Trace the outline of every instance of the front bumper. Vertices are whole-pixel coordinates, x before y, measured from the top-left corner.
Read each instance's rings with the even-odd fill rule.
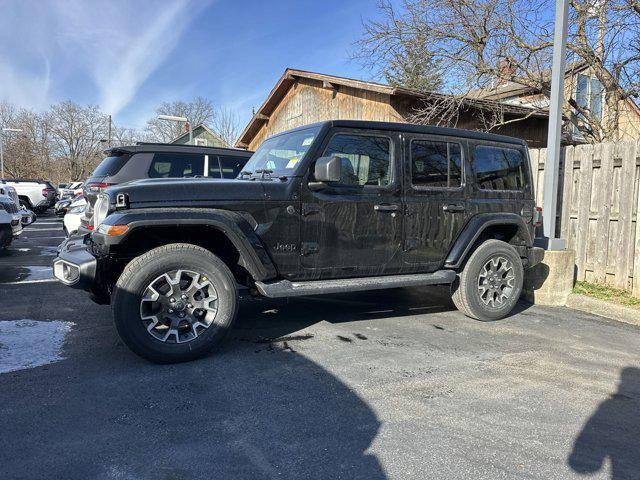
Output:
[[[53,263],[53,268],[54,276],[63,283],[68,286],[92,292],[91,291],[95,282],[97,265],[97,259],[93,256],[85,242],[85,236],[76,236],[66,239],[58,248],[58,254]]]

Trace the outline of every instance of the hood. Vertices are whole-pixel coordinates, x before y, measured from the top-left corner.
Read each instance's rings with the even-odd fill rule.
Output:
[[[115,197],[120,193],[125,193],[128,197],[130,206],[138,204],[153,203],[172,204],[181,205],[187,202],[194,203],[200,203],[213,201],[256,200],[263,200],[265,196],[265,190],[262,182],[254,181],[230,179],[232,180],[203,178],[169,178],[165,179],[145,179],[133,181],[107,188],[105,192],[109,194],[111,202],[115,202]]]

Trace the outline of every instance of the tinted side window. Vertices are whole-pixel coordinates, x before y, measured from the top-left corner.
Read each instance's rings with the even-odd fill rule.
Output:
[[[222,173],[223,178],[236,178],[246,163],[248,158],[235,157],[227,156],[219,156]]]
[[[455,143],[424,140],[415,140],[411,142],[411,173],[413,186],[434,188],[439,187],[460,187],[462,175],[461,172],[461,148],[459,144]]]
[[[525,158],[522,152],[519,150],[503,147],[499,147],[483,145],[477,145],[475,149],[474,170],[479,188],[489,190],[520,190],[524,189],[526,176]]]
[[[123,154],[124,155],[111,156],[104,158],[101,162],[96,168],[93,172],[91,176],[112,176],[116,175],[119,171],[129,159],[131,155]]]
[[[166,153],[155,153],[148,172],[150,178],[164,178],[203,175],[204,171],[204,156],[196,154]]]
[[[213,155],[209,155],[208,164],[208,176],[211,178],[221,178],[220,165],[219,158]]]
[[[391,140],[387,137],[339,134],[331,139],[322,156],[335,156],[341,159],[342,165],[342,178],[339,185],[364,186],[388,186],[391,182]]]

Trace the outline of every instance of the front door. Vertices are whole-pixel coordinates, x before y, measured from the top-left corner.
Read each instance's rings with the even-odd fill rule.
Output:
[[[441,267],[453,243],[468,220],[466,197],[465,167],[466,141],[450,137],[411,134],[405,136],[405,150],[408,158],[404,192],[406,205],[404,260],[409,269],[421,271],[437,270]]]
[[[342,179],[318,191],[312,191],[304,183],[302,197],[302,243],[301,247],[303,275],[308,278],[344,278],[352,276],[396,274],[402,266],[401,252],[402,244],[402,204],[400,156],[401,150],[399,134],[385,131],[363,131],[355,129],[337,129],[328,135],[318,157],[336,156],[342,160]],[[315,164],[311,163],[309,180],[313,181],[312,174]]]

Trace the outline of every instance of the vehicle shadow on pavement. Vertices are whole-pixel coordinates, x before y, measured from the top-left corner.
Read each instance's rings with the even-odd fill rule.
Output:
[[[285,300],[250,300],[241,302],[238,320],[225,345],[215,355],[198,361],[172,365],[153,365],[133,355],[117,338],[108,307],[95,306],[82,296],[69,297],[65,320],[76,323],[68,337],[64,361],[0,376],[0,419],[2,424],[0,478],[63,478],[210,479],[214,478],[253,479],[271,478],[320,479],[344,478],[374,480],[388,478],[376,455],[369,452],[382,424],[375,412],[336,371],[313,361],[305,351],[327,356],[327,365],[331,365],[331,354],[345,339],[328,337],[314,338],[313,330],[300,331],[322,321],[334,324],[353,322],[373,327],[380,319],[454,311],[446,288],[415,288]],[[32,319],[45,320],[51,312],[44,310]],[[305,348],[305,342],[316,342],[312,349]]]
[[[617,391],[601,403],[583,427],[574,444],[573,449],[567,460],[570,467],[576,472],[582,474],[591,474],[600,470],[608,457],[611,464],[612,480],[618,480],[638,478],[640,470],[640,368],[626,367],[621,372]]]

